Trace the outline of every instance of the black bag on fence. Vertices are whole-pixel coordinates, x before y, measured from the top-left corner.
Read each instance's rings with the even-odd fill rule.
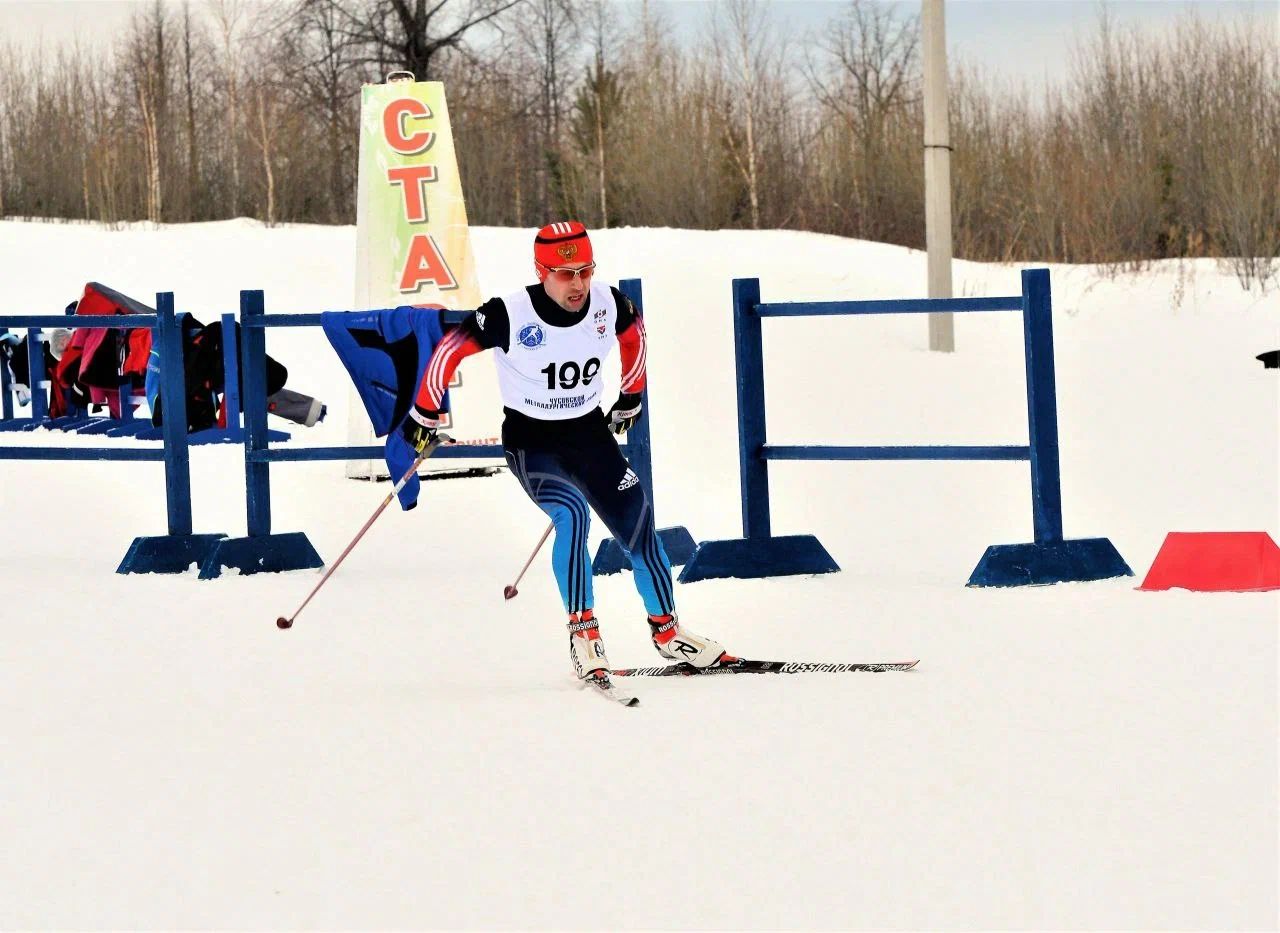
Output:
[[[188,432],[196,431],[217,426],[218,420],[218,406],[217,395],[225,391],[222,321],[217,321],[205,326],[189,314],[185,317],[183,335]],[[266,361],[267,396],[271,396],[283,389],[288,375],[287,368],[268,355]],[[152,423],[157,426],[163,423],[162,405],[158,392],[152,403]],[[235,323],[235,346],[239,347],[240,325]],[[243,401],[243,373],[239,380],[240,397]]]
[[[20,337],[12,333],[4,335],[4,339],[0,339],[0,365],[8,365],[14,383],[25,386],[33,391],[30,376],[27,342],[28,338],[24,335]],[[38,377],[38,382],[47,379],[57,364],[57,360],[53,355],[47,343],[41,342],[46,372]]]

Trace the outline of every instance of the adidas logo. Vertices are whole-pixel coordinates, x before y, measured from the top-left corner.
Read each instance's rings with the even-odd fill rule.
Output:
[[[638,483],[638,477],[631,468],[628,468],[624,477],[617,487],[618,491],[625,491]]]

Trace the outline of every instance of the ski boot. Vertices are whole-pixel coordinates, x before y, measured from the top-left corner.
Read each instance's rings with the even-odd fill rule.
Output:
[[[687,663],[696,668],[708,668],[716,665],[726,654],[724,646],[712,639],[697,635],[680,625],[677,616],[673,613],[661,616],[648,616],[654,647],[663,658]]]
[[[598,624],[591,609],[586,609],[579,613],[570,613],[568,627],[570,635],[570,654],[576,676],[581,679],[608,680],[609,664],[603,643],[601,639]]]

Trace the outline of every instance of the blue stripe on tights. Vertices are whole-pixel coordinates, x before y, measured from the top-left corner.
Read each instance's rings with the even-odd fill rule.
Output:
[[[587,608],[589,564],[586,559],[586,537],[589,524],[589,513],[585,502],[578,496],[549,489],[540,489],[536,501],[550,516],[555,524],[556,516],[553,510],[563,509],[568,516],[570,540],[566,572],[567,611],[578,611]],[[560,530],[557,526],[557,536]]]

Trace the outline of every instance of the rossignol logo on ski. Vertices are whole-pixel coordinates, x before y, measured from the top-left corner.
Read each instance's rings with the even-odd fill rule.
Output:
[[[638,477],[632,469],[628,468],[624,477],[617,487],[618,491],[625,491],[638,483]]]

